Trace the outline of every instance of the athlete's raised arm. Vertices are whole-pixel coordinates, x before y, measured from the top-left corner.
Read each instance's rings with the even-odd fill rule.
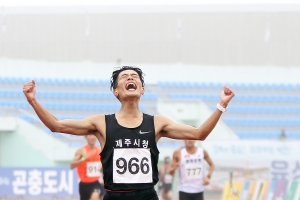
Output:
[[[52,132],[59,132],[72,134],[77,135],[83,135],[92,134],[98,132],[97,127],[95,122],[100,123],[102,122],[105,123],[104,115],[98,115],[92,116],[82,120],[59,120],[54,116],[44,107],[38,101],[35,96],[36,92],[36,88],[34,79],[30,82],[26,83],[23,87],[23,91],[29,103],[33,108],[40,119]]]
[[[221,116],[222,112],[218,109],[216,109],[213,113],[199,128],[195,128],[193,127],[188,125],[178,124],[172,121],[165,117],[161,116],[155,116],[154,119],[155,126],[156,132],[156,141],[157,141],[162,137],[166,137],[174,139],[193,140],[204,140],[211,132],[214,128]],[[225,86],[224,87],[222,91],[219,105],[224,108],[226,108],[231,99],[234,97],[234,93],[229,87]]]

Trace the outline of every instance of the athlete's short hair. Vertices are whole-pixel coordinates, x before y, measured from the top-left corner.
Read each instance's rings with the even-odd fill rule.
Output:
[[[127,70],[133,70],[137,72],[139,76],[142,83],[143,88],[144,86],[144,78],[143,76],[144,74],[141,69],[133,66],[122,66],[122,67],[114,71],[113,70],[112,76],[110,80],[110,89],[112,90],[116,89],[116,88],[118,84],[118,79],[117,81],[118,76],[122,71]]]
[[[167,163],[167,161],[171,161],[171,158],[168,156],[167,155],[164,159],[164,163]]]

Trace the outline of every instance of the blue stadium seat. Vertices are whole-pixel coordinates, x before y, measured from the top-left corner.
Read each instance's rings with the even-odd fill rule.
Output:
[[[300,132],[286,132],[286,134],[287,138],[296,139],[300,139]]]
[[[300,126],[300,120],[296,119],[271,119],[273,118],[265,119],[240,119],[232,118],[228,119],[224,119],[224,122],[230,126],[291,126],[289,127],[296,126]]]
[[[247,132],[247,131],[245,132],[237,132],[238,137],[243,138],[253,138],[257,139],[259,138],[274,139],[279,138],[280,133],[278,132],[271,132],[257,131],[253,131]]]

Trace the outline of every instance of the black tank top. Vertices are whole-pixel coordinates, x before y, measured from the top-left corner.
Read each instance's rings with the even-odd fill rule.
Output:
[[[105,145],[101,153],[101,158],[103,166],[103,170],[104,188],[111,190],[137,190],[150,188],[158,182],[158,168],[157,168],[159,153],[156,143],[155,138],[154,117],[143,113],[143,120],[141,125],[135,128],[127,128],[119,125],[114,114],[110,115],[105,115],[106,125],[106,140]]]

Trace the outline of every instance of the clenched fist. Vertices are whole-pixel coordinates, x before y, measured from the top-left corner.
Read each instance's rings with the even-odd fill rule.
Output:
[[[234,92],[231,89],[225,85],[224,85],[223,89],[221,93],[221,97],[220,101],[221,99],[220,105],[225,108],[226,108],[231,99],[235,96]]]
[[[35,100],[36,89],[35,85],[35,81],[33,80],[30,82],[26,83],[23,87],[23,93],[24,93],[26,97],[28,102],[31,102],[34,98]]]

